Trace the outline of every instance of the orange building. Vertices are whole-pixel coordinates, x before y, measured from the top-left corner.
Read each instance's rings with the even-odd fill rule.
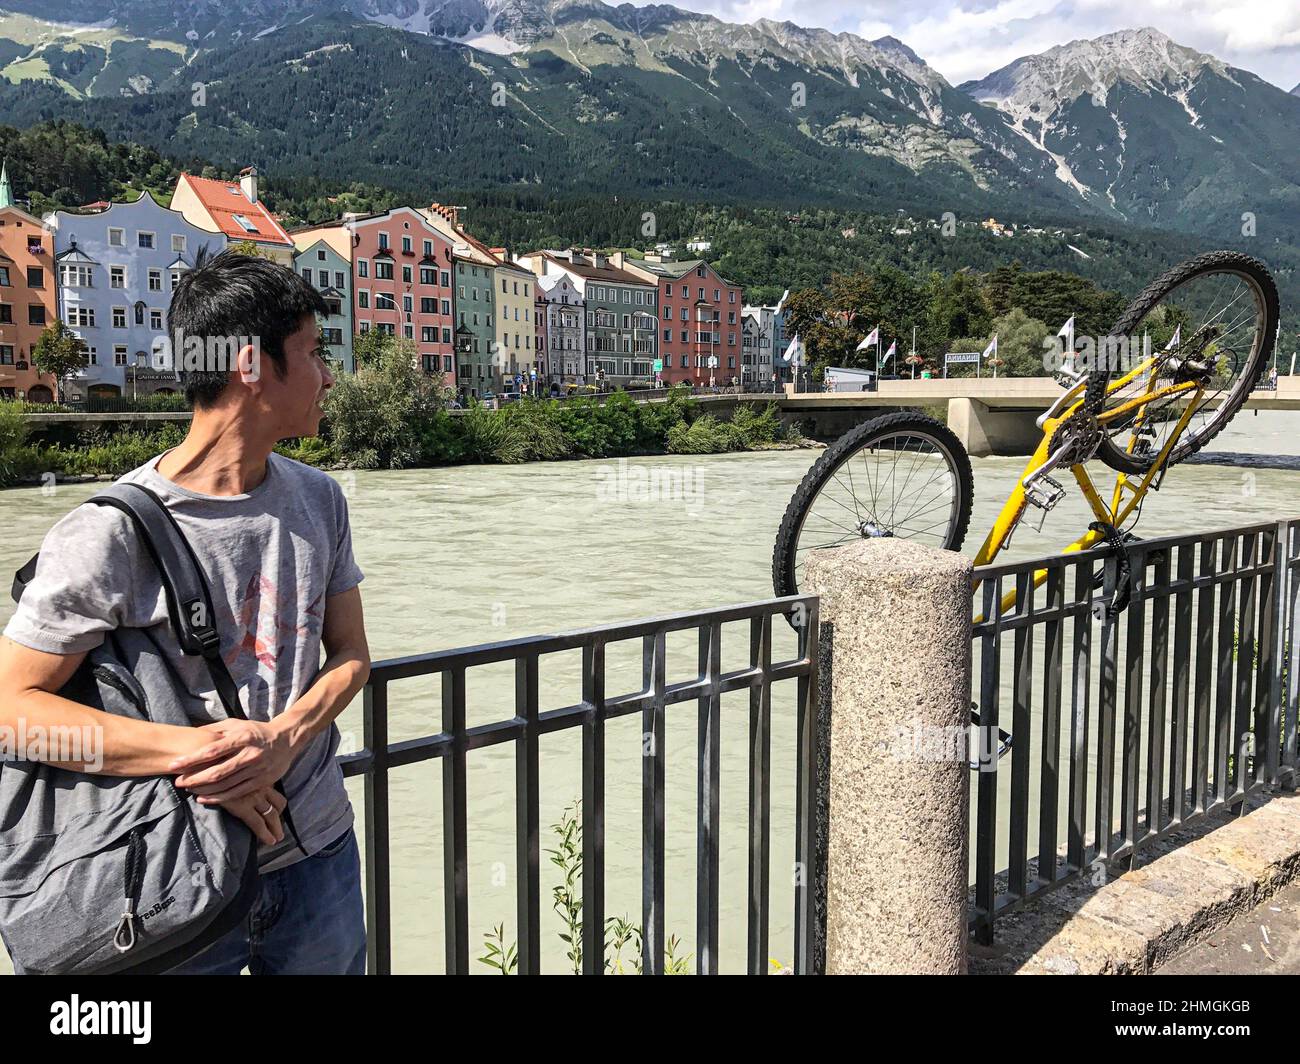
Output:
[[[41,375],[31,365],[31,351],[44,330],[55,318],[56,283],[53,273],[53,236],[40,221],[14,205],[6,168],[0,168],[0,398],[29,400],[35,402],[53,402],[56,391],[53,375]]]

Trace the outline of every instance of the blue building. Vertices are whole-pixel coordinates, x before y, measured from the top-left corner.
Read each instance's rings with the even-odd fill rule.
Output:
[[[323,237],[297,239],[297,249],[294,256],[294,268],[319,291],[330,307],[329,316],[318,316],[327,351],[326,357],[349,373],[355,372],[355,362],[353,350],[352,269],[350,261],[342,256],[328,240]]]
[[[134,203],[116,203],[94,213],[52,212],[44,220],[54,233],[54,258],[57,275],[57,313],[87,346],[88,365],[68,382],[65,394],[70,398],[144,395],[152,392],[180,390],[176,372],[154,368],[149,357],[156,339],[166,336],[166,317],[172,294],[183,272],[191,268],[203,247],[213,256],[227,246],[225,237],[190,224],[180,213],[158,204],[147,190]]]

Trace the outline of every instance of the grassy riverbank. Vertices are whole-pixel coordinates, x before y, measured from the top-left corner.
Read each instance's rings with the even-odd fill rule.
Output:
[[[758,449],[800,441],[782,427],[774,403],[758,413],[747,403],[728,421],[703,413],[685,389],[674,391],[664,403],[637,404],[624,392],[609,396],[603,403],[589,397],[562,401],[523,400],[496,411],[477,405],[464,412],[451,413],[437,389],[412,388],[409,382],[376,373],[340,381],[327,402],[327,414],[320,437],[286,442],[278,451],[314,466],[333,469],[396,469],[479,463],[513,463],[663,454],[711,454]],[[151,429],[89,427],[48,436],[33,433],[16,403],[0,403],[0,487],[39,481],[51,473],[59,477],[118,476],[180,442],[188,427],[181,422],[168,422]]]

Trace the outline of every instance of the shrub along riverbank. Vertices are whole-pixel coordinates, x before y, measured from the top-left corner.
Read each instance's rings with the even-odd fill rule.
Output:
[[[615,393],[606,399],[520,400],[498,411],[476,405],[455,414],[446,408],[446,394],[434,380],[390,363],[341,379],[330,394],[320,436],[281,444],[280,453],[321,468],[392,469],[475,463],[510,463],[665,454],[708,454],[757,449],[800,440],[783,429],[774,403],[759,411],[745,403],[729,421],[702,414],[686,389],[674,390],[663,403],[637,404],[625,393]],[[0,487],[37,480],[52,472],[60,476],[121,475],[181,441],[188,426],[174,421],[149,430],[91,428],[58,438],[41,438],[30,432],[17,403],[0,403]]]

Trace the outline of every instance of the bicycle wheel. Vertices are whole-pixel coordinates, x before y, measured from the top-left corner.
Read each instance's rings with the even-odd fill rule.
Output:
[[[807,553],[874,536],[899,536],[948,550],[959,550],[969,523],[974,481],[968,456],[954,434],[942,423],[923,414],[907,411],[875,418],[852,430],[830,446],[808,472],[789,503],[779,529],[773,555],[773,584],[778,597],[799,592]]]
[[[1203,391],[1162,397],[1106,424],[1096,457],[1117,471],[1140,475],[1148,470],[1172,434],[1190,402],[1195,404],[1181,437],[1170,452],[1166,465],[1193,455],[1222,430],[1246,400],[1266,367],[1278,328],[1279,304],[1276,287],[1264,263],[1241,253],[1222,251],[1204,254],[1171,269],[1146,288],[1121,316],[1088,378],[1085,409],[1096,415],[1115,409],[1152,389],[1189,381],[1199,382]],[[1155,360],[1150,368],[1127,384],[1108,393],[1107,386],[1147,356]]]

